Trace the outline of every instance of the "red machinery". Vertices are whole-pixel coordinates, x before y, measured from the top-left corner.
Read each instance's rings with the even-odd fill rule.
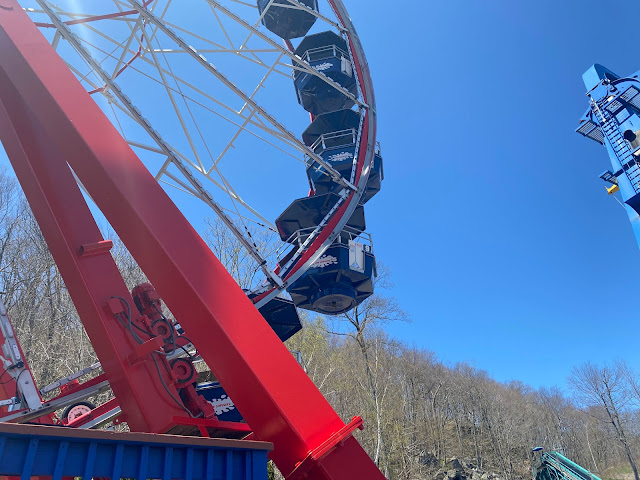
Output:
[[[274,443],[272,458],[288,479],[305,478],[325,479],[384,478],[351,433],[363,423],[358,417],[345,426],[252,303],[184,217],[15,0],[0,0],[0,137],[105,372],[85,384],[70,383],[65,392],[39,409],[16,411],[10,420],[17,421],[39,418],[84,393],[111,387],[116,398],[76,422],[117,417],[138,432],[218,435],[253,438]],[[193,367],[188,359],[171,359],[176,347],[188,343],[162,315],[160,297],[166,303],[247,421],[247,428],[218,421],[211,407],[192,389]],[[74,173],[122,239],[158,292],[147,284],[129,292],[109,252],[112,242],[103,238],[80,191]],[[362,140],[363,158],[375,145],[375,112],[368,113]],[[343,7],[335,8],[342,22],[350,22]],[[4,368],[24,368],[14,358]],[[351,202],[347,196],[342,212],[356,208]],[[337,211],[332,222],[345,222]],[[364,85],[365,96],[373,93],[369,85]],[[5,399],[14,395],[5,390]]]

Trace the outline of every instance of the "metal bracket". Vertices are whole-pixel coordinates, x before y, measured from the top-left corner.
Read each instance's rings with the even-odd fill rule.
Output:
[[[110,240],[103,240],[98,242],[89,244],[85,244],[80,247],[80,256],[84,256],[82,257],[97,255],[110,252],[113,246],[113,242]]]
[[[131,366],[135,365],[144,359],[155,351],[161,350],[164,345],[164,340],[160,337],[153,337],[135,348],[135,353],[130,356],[128,360]]]
[[[317,463],[331,453],[335,449],[343,444],[346,439],[351,436],[356,429],[362,430],[364,429],[362,417],[356,416],[347,424],[339,430],[334,433],[324,442],[308,454],[304,460],[298,464],[291,474],[286,478],[289,480],[295,480],[307,477],[308,473],[315,467]]]

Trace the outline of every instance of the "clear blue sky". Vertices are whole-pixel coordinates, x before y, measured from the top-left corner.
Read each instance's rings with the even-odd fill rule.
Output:
[[[394,294],[413,317],[413,324],[390,326],[392,335],[432,351],[447,362],[469,361],[501,380],[519,379],[534,386],[564,385],[572,366],[586,361],[605,362],[619,357],[640,368],[638,313],[633,290],[640,266],[640,254],[625,212],[606,192],[598,175],[610,167],[605,149],[573,132],[587,105],[581,75],[592,63],[601,63],[623,76],[640,69],[640,56],[633,53],[640,44],[630,29],[609,26],[604,18],[635,17],[640,11],[637,2],[551,1],[485,1],[411,2],[412,9],[369,8],[370,2],[348,2],[368,53],[376,88],[386,175],[384,190],[368,210],[368,227],[376,234],[376,256],[392,268],[396,285]]]
[[[388,326],[393,337],[433,351],[447,363],[467,361],[502,381],[517,379],[534,386],[564,385],[571,367],[585,361],[606,362],[620,357],[639,369],[637,309],[633,289],[640,266],[640,253],[624,211],[606,192],[598,175],[609,167],[605,149],[573,132],[587,105],[581,75],[592,63],[601,63],[623,76],[640,69],[639,41],[630,28],[614,27],[613,23],[638,16],[640,8],[635,2],[555,1],[519,2],[502,0],[427,2],[390,2],[345,0],[365,47],[374,79],[386,176],[382,193],[367,205],[367,224],[374,236],[377,258],[391,268],[396,286],[391,292],[412,317],[413,323]]]

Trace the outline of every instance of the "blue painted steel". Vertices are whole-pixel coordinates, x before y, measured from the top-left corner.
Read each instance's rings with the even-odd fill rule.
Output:
[[[607,182],[618,186],[638,243],[640,247],[640,163],[638,159],[640,155],[640,82],[637,78],[640,72],[630,77],[620,77],[605,67],[595,64],[582,77],[590,98],[591,106],[581,118],[577,132],[605,146],[613,169],[602,174],[601,178]]]
[[[294,7],[291,3],[286,0],[267,0],[258,0],[257,5],[262,17],[262,22],[265,27],[280,37],[287,40],[302,37],[307,34],[316,21],[316,16],[306,11]],[[302,4],[318,12],[318,4],[317,0],[297,0]],[[269,7],[265,14],[264,12],[267,7]]]
[[[331,30],[305,37],[294,52],[305,60],[316,70],[324,74],[338,83],[353,95],[357,95],[357,83],[352,67],[351,59],[346,41]],[[315,115],[351,108],[354,104],[351,99],[319,77],[299,70],[294,70],[294,83],[299,102],[304,109]]]
[[[89,431],[56,427],[4,424],[0,426],[0,476],[20,476],[22,480],[35,476],[45,476],[60,480],[63,476],[89,479],[93,477],[145,479],[185,480],[238,479],[267,480],[267,453],[272,445],[267,443],[217,439],[207,439],[179,436]]]
[[[302,135],[303,141],[345,178],[352,181],[352,171],[356,153],[357,137],[361,115],[351,110],[341,110],[317,116]],[[331,192],[338,192],[342,187],[329,176],[324,168],[316,163],[312,163],[306,170],[311,189],[318,194],[323,194]],[[380,153],[376,152],[373,165],[370,172],[365,191],[360,200],[362,206],[380,191],[383,178],[383,161]]]
[[[603,79],[607,79],[613,81],[620,78],[619,76],[607,68],[599,64],[594,64],[584,73],[582,77],[587,91],[597,88],[601,83]]]
[[[334,315],[346,312],[358,305],[373,293],[373,279],[375,275],[376,265],[373,253],[365,245],[363,264],[355,266],[350,262],[350,248],[347,237],[344,243],[337,243],[328,248],[323,256],[318,259],[306,272],[287,289],[297,307],[325,314]]]

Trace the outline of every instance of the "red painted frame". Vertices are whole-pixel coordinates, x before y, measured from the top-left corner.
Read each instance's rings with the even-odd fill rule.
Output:
[[[0,117],[0,136],[124,413],[133,430],[153,432],[167,431],[173,417],[181,414],[168,399],[148,361],[131,366],[125,362],[136,346],[104,308],[111,295],[131,299],[109,254],[81,257],[78,253],[82,245],[98,243],[103,240],[65,162],[69,164],[185,330],[259,439],[274,443],[273,459],[284,474],[296,479],[295,469],[309,478],[325,479],[383,478],[376,466],[250,301],[126,143],[15,0],[0,0],[0,101],[3,107]]]
[[[132,428],[143,431],[164,431],[170,422],[154,414],[153,403],[157,409],[166,409],[176,415],[185,413],[171,399],[155,379],[159,376],[150,358],[134,367],[129,365],[128,360],[137,345],[126,331],[104,307],[108,299],[115,295],[131,299],[128,290],[110,254],[82,255],[82,246],[96,244],[103,240],[99,230],[64,159],[42,127],[36,114],[22,99],[4,68],[0,68],[0,137],[49,247],[64,278],[81,319],[91,318],[85,327],[112,387],[132,421]],[[6,51],[9,43],[0,31],[0,63],[7,59]],[[4,19],[4,12],[0,12],[0,24]]]

